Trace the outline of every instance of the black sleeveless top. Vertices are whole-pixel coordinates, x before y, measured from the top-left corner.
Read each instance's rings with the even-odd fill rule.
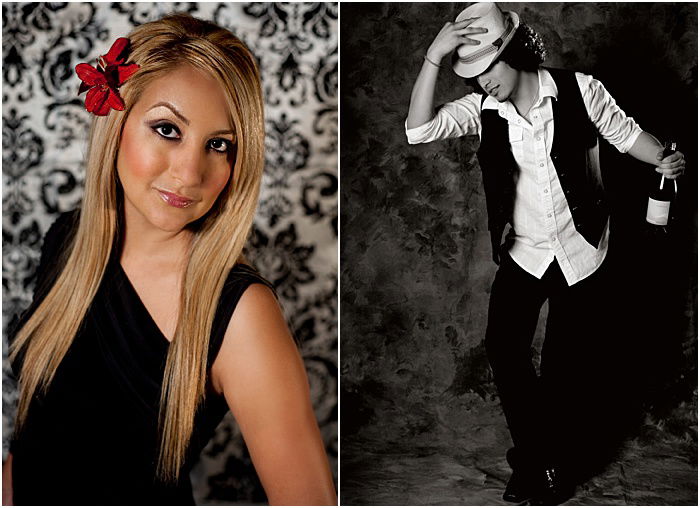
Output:
[[[155,479],[155,472],[159,448],[158,421],[160,392],[169,343],[153,320],[121,267],[117,256],[112,256],[98,291],[72,344],[58,369],[46,395],[34,395],[24,428],[12,439],[14,503],[24,505],[159,505],[194,504],[189,472],[228,409],[225,399],[213,392],[208,378],[206,398],[196,414],[194,430],[178,484],[165,484]],[[12,336],[45,296],[58,274],[63,262],[61,256],[74,232],[78,213],[71,212],[58,218],[45,237],[33,304],[13,329]],[[242,294],[251,283],[269,284],[248,265],[237,265],[230,272],[219,300],[211,334],[208,356],[208,373],[221,345],[230,318]],[[20,354],[11,367],[18,377],[23,358]]]

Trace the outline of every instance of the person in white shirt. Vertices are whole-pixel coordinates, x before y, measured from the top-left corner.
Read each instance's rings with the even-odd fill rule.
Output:
[[[503,496],[506,501],[556,505],[573,496],[574,486],[560,465],[566,462],[568,430],[580,394],[567,392],[567,381],[582,371],[575,365],[576,348],[583,344],[590,314],[581,311],[605,291],[604,261],[608,250],[609,215],[599,167],[598,136],[637,159],[653,165],[668,178],[677,178],[685,169],[684,155],[678,152],[663,158],[663,146],[625,114],[599,81],[585,74],[540,67],[546,54],[541,38],[513,12],[502,12],[495,3],[479,3],[466,8],[455,21],[446,23],[430,45],[412,92],[406,127],[407,141],[412,144],[477,134],[481,141],[478,157],[483,176],[494,261],[500,265],[491,290],[485,345],[514,446],[507,455],[513,471]],[[435,113],[433,101],[436,82],[445,57],[452,54],[452,69],[479,90],[444,105]],[[531,347],[540,310],[546,300],[550,303],[539,378],[532,363]],[[512,226],[503,241],[506,223]]]

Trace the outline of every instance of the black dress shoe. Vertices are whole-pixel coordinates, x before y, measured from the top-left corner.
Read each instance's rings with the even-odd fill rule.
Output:
[[[519,470],[514,470],[506,486],[503,496],[502,495],[504,501],[512,503],[522,503],[529,500],[532,496],[533,490],[532,481],[528,482],[525,474]]]
[[[574,485],[562,479],[559,469],[553,468],[544,469],[537,473],[535,480],[535,491],[530,504],[544,506],[562,504],[573,496],[575,490]]]

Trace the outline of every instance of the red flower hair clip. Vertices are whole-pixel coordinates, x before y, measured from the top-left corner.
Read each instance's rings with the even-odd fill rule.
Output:
[[[80,94],[87,90],[85,105],[87,111],[99,116],[106,116],[111,108],[121,111],[126,107],[118,91],[119,87],[141,67],[137,64],[126,64],[130,42],[128,38],[118,38],[113,44],[107,54],[99,57],[97,61],[97,69],[86,63],[79,63],[75,69],[77,74],[82,81],[78,93]]]

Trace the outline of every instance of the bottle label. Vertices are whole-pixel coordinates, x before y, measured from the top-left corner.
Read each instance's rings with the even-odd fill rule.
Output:
[[[648,203],[646,219],[649,223],[662,226],[667,225],[669,216],[670,205],[670,201],[659,201],[649,197]]]

